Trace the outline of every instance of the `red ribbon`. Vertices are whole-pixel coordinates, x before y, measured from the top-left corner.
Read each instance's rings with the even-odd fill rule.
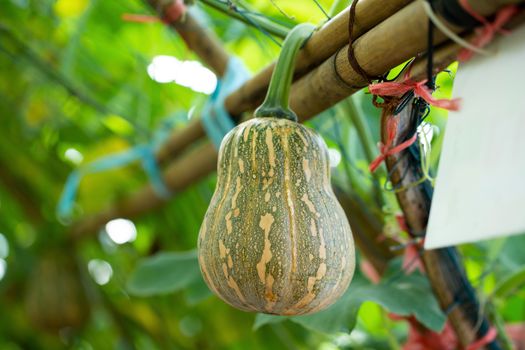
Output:
[[[417,132],[411,138],[396,146],[392,147],[392,144],[397,132],[398,121],[396,117],[390,116],[387,121],[386,125],[387,129],[387,137],[386,144],[379,142],[379,148],[380,152],[379,156],[370,163],[369,167],[369,171],[374,172],[379,166],[387,157],[398,153],[404,150],[414,143],[417,139]]]
[[[126,13],[121,16],[124,21],[139,23],[150,23],[161,22],[168,25],[175,22],[179,21],[186,11],[186,7],[183,0],[174,0],[173,2],[164,8],[164,13],[162,19],[155,16],[136,14],[132,14]]]
[[[445,99],[437,99],[433,97],[430,89],[426,84],[427,80],[416,82],[406,76],[404,82],[387,82],[377,83],[369,85],[369,90],[372,94],[382,96],[392,96],[397,97],[401,96],[407,92],[413,90],[415,95],[420,97],[433,106],[453,111],[456,111],[460,109],[460,99],[455,99],[451,100]]]
[[[405,217],[403,214],[397,214],[396,213],[395,218],[401,230],[407,232],[407,233],[410,232],[408,226],[406,222]]]
[[[493,327],[488,330],[488,331],[483,337],[474,342],[468,346],[467,346],[466,350],[477,350],[492,342],[492,341],[496,339],[497,335],[497,330]]]
[[[460,4],[466,12],[483,24],[483,28],[479,28],[476,32],[476,35],[472,42],[473,45],[479,48],[482,48],[489,44],[493,39],[496,33],[505,34],[510,33],[502,27],[516,14],[520,11],[519,7],[515,5],[510,5],[502,8],[496,15],[493,23],[491,23],[485,18],[475,11],[468,2],[468,0],[459,0]],[[470,60],[474,54],[470,49],[463,48],[458,55],[458,60],[462,62]]]

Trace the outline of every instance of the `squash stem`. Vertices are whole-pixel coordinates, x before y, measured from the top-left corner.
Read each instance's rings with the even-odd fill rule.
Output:
[[[288,119],[293,121],[297,121],[297,116],[289,107],[289,94],[293,76],[296,56],[300,48],[310,36],[315,28],[312,24],[299,24],[290,31],[283,44],[282,49],[274,69],[265,100],[262,104],[255,112],[255,117],[260,118],[266,117],[283,118]]]

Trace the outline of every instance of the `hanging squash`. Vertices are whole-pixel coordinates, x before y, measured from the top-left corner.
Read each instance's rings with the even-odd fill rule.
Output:
[[[79,274],[75,259],[66,253],[56,250],[44,253],[38,262],[30,277],[25,302],[26,310],[31,323],[37,327],[55,333],[66,327],[79,328],[87,321],[90,312],[89,305]]]
[[[240,124],[224,137],[219,153],[217,186],[199,233],[199,262],[204,279],[211,290],[229,304],[242,310],[285,315],[309,314],[324,309],[336,301],[348,287],[355,268],[354,245],[349,224],[331,188],[330,171],[327,148],[322,138],[314,131],[298,123],[295,113],[288,108],[288,101],[295,57],[300,47],[312,33],[313,27],[307,23],[295,27],[287,37],[272,77],[265,102],[255,111],[255,118]]]

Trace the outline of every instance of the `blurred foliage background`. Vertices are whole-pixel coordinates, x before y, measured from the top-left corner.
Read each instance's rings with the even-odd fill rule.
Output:
[[[233,309],[211,294],[201,280],[194,252],[199,227],[215,185],[215,175],[175,195],[165,207],[130,221],[123,217],[107,224],[97,235],[75,242],[68,235],[69,221],[57,217],[56,207],[68,175],[77,168],[99,158],[152,140],[167,123],[174,129],[185,127],[192,109],[200,110],[213,90],[214,80],[160,83],[167,66],[151,65],[158,56],[168,56],[167,62],[199,60],[172,30],[160,23],[132,23],[121,20],[123,13],[150,14],[150,9],[139,0],[1,0],[0,7],[0,217],[0,349],[367,349],[398,349],[407,337],[407,323],[391,321],[387,313],[415,314],[422,323],[435,330],[443,328],[444,316],[436,307],[427,282],[418,274],[405,276],[395,263],[381,284],[373,287],[360,271],[340,303],[320,315],[286,319],[246,313]],[[378,204],[373,193],[385,183],[385,173],[374,179],[367,169],[366,146],[360,140],[352,112],[362,119],[375,144],[379,138],[379,113],[366,93],[360,93],[308,122],[323,135],[331,150],[334,183],[348,193],[357,196],[384,224],[384,233],[393,237],[401,233],[394,216],[399,211],[392,193],[383,190],[384,202]],[[494,296],[501,282],[524,273],[523,236],[463,246],[468,273],[484,302],[490,301],[505,322],[519,322],[525,319],[524,290],[518,280],[503,294]],[[276,58],[280,47],[264,33],[196,2],[190,12],[218,35],[229,52],[239,57],[251,72],[256,72]],[[83,177],[73,209],[75,219],[97,212],[141,187],[148,179],[138,162],[127,166]],[[248,9],[289,25],[301,22],[321,23],[327,19],[314,0],[253,0],[244,4]],[[427,125],[432,173],[436,168],[447,114],[433,109]],[[349,1],[320,0],[319,5],[332,14],[348,5]],[[453,82],[449,74],[441,74],[438,79],[439,95],[448,96]],[[398,290],[403,281],[406,290]]]

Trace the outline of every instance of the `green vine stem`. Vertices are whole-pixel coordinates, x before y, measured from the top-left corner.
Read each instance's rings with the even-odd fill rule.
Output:
[[[513,350],[514,346],[511,339],[507,335],[505,327],[505,323],[502,316],[498,312],[495,306],[492,302],[489,302],[486,307],[487,311],[487,316],[493,324],[496,329],[498,334],[497,338],[500,342],[503,350]]]
[[[365,155],[367,162],[370,163],[374,160],[376,147],[371,132],[363,115],[356,105],[353,97],[349,97],[344,101],[342,106],[347,112],[356,131]],[[371,174],[373,180],[374,196],[377,205],[381,208],[386,204],[386,200],[384,197],[383,189],[380,183],[381,183],[380,172],[375,172]]]
[[[368,163],[372,162],[375,158],[376,146],[373,139],[372,134],[369,129],[367,123],[362,114],[358,109],[352,97],[348,97],[344,102],[345,106],[347,110],[352,123],[355,128],[362,145],[365,156]]]
[[[266,97],[262,104],[255,112],[255,117],[258,118],[268,117],[281,118],[297,121],[297,116],[289,107],[289,94],[293,76],[295,59],[300,48],[311,35],[315,27],[311,24],[304,23],[298,25],[292,29],[286,38],[282,46],[282,49],[273,72]]]
[[[242,13],[232,7],[226,2],[218,0],[199,0],[204,4],[221,12],[231,17],[243,22],[247,24],[263,30],[270,34],[280,38],[285,38],[290,30],[288,27],[284,26],[273,21],[266,17],[262,16],[255,15],[247,11]]]

